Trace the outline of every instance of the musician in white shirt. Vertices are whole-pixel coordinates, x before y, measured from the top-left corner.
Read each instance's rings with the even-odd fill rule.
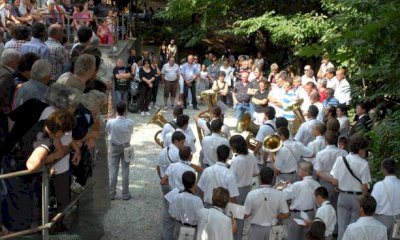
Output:
[[[320,179],[319,181],[321,185],[327,189],[329,196],[329,200],[336,209],[337,205],[338,192],[335,190],[335,186],[331,182],[332,177],[330,173],[335,162],[337,158],[348,155],[346,151],[337,147],[338,138],[336,133],[331,131],[325,132],[325,137],[326,147],[322,150],[317,153],[315,158],[314,167],[317,175]]]
[[[320,186],[315,190],[314,194],[317,205],[319,206],[316,212],[315,217],[316,218],[321,219],[324,223],[326,227],[325,232],[325,240],[332,240],[332,234],[334,230],[337,221],[336,216],[336,212],[334,208],[330,202],[328,201],[329,195],[327,189],[322,186]]]
[[[237,204],[243,205],[247,196],[251,189],[251,185],[253,184],[253,178],[259,174],[259,169],[257,164],[257,160],[253,154],[248,151],[246,140],[240,135],[235,135],[230,138],[229,143],[232,150],[236,155],[232,160],[230,168],[234,174],[236,179],[239,191],[239,195],[237,199]],[[238,220],[238,230],[235,237],[236,240],[241,240],[242,238],[243,228],[244,224],[243,220]]]
[[[313,141],[315,138],[312,134],[312,127],[317,124],[321,122],[317,120],[316,121],[317,114],[318,116],[319,111],[317,107],[311,104],[308,110],[308,120],[300,125],[299,129],[294,138],[294,140],[298,141],[302,143],[306,146],[307,146],[309,142]]]
[[[383,173],[385,177],[384,180],[380,181],[375,184],[371,195],[375,198],[377,202],[377,206],[375,212],[375,218],[384,224],[387,228],[388,239],[392,239],[392,235],[394,223],[395,219],[400,221],[400,180],[396,176],[396,172],[397,166],[396,161],[390,158],[382,160],[381,166]]]
[[[248,194],[244,205],[246,208],[245,218],[250,218],[250,222],[251,224],[248,237],[249,240],[268,239],[271,229],[271,227],[277,224],[278,220],[289,218],[289,212],[286,200],[284,194],[280,191],[276,189],[273,189],[271,185],[275,174],[271,168],[264,166],[260,171],[260,188],[253,190]]]
[[[306,231],[303,227],[298,225],[293,219],[296,218],[300,218],[301,212],[305,212],[311,220],[314,216],[315,200],[314,195],[314,191],[321,185],[312,178],[313,168],[312,164],[308,162],[304,161],[300,163],[298,175],[303,179],[290,185],[282,191],[285,194],[286,200],[292,200],[290,207],[291,214],[289,223],[288,224],[288,239],[304,239],[306,235]]]
[[[190,171],[185,171],[182,176],[182,181],[184,188],[184,190],[174,197],[170,204],[169,213],[176,221],[174,232],[174,239],[178,239],[179,234],[181,227],[185,227],[196,228],[198,223],[199,213],[203,206],[203,202],[199,197],[195,195],[196,191],[196,175]]]
[[[182,114],[177,117],[177,129],[174,131],[180,131],[184,133],[186,137],[185,146],[189,146],[191,149],[192,153],[194,153],[196,152],[196,148],[195,143],[196,139],[190,126],[189,125],[189,116],[185,114]],[[169,146],[170,142],[171,144],[171,138],[172,134],[171,132],[166,135],[164,145]]]
[[[176,119],[179,115],[183,114],[183,109],[181,105],[178,105],[173,108],[173,112],[172,112],[174,120],[168,123],[163,126],[162,131],[160,135],[161,139],[162,140],[164,144],[163,146],[165,147],[170,144],[167,144],[166,141],[166,136],[168,133],[172,133],[176,130],[177,126]]]
[[[365,160],[367,150],[368,142],[365,138],[358,134],[354,134],[350,139],[350,154],[345,157],[341,157],[337,158],[333,166],[330,174],[332,175],[331,184],[338,186],[340,193],[339,193],[337,210],[338,218],[338,239],[342,239],[343,234],[347,226],[351,223],[355,222],[359,216],[359,206],[358,199],[360,195],[368,193],[368,184],[371,180],[369,165],[367,160]],[[346,159],[349,167],[346,166]]]
[[[279,128],[277,133],[283,142],[283,146],[276,154],[275,160],[273,162],[273,168],[275,172],[276,176],[276,182],[279,182],[281,180],[292,183],[297,180],[297,175],[296,173],[301,157],[313,157],[313,153],[302,144],[302,143],[295,141],[289,139],[290,132],[289,132],[288,128]]]
[[[208,109],[197,113],[193,118],[197,125],[197,126],[203,130],[204,136],[210,135],[211,131],[210,127],[211,122],[208,122],[203,118],[200,116],[209,111]],[[222,123],[223,121],[223,116],[221,108],[217,105],[212,107],[212,117],[211,121],[215,120],[216,119],[221,119]],[[229,129],[229,127],[225,124],[222,125],[221,132],[225,138],[229,139],[231,135]]]
[[[226,164],[226,162],[231,152],[230,148],[226,145],[221,145],[216,149],[218,162],[215,164],[205,169],[200,178],[198,185],[201,191],[200,194],[205,204],[205,207],[212,207],[212,193],[215,188],[222,187],[228,190],[230,197],[230,201],[236,203],[236,197],[239,196],[239,191],[237,185],[236,179],[233,173]]]
[[[343,238],[339,238],[337,239],[346,240],[387,240],[387,230],[385,226],[380,222],[373,217],[377,204],[375,199],[371,195],[367,194],[368,195],[363,195],[359,201],[359,212],[360,216],[357,221],[348,225],[344,233]]]
[[[267,106],[264,113],[264,117],[265,123],[261,125],[258,131],[255,140],[256,138],[257,143],[253,151],[255,155],[260,153],[260,149],[263,141],[267,136],[275,134],[277,129],[276,126],[274,119],[275,119],[275,113],[276,113],[274,108],[270,106]]]
[[[312,151],[314,156],[320,151],[325,148],[325,139],[324,135],[326,130],[325,126],[326,125],[322,123],[318,123],[312,127],[312,133],[315,138],[315,140],[314,140],[307,145],[307,148],[311,151]],[[314,163],[315,157],[310,157],[312,158],[304,158],[304,160],[311,162],[313,165]]]

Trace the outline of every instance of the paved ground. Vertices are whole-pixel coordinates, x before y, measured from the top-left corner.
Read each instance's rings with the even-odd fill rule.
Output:
[[[133,163],[130,167],[130,190],[133,196],[132,200],[126,201],[121,200],[121,177],[118,178],[119,183],[117,187],[119,196],[119,200],[111,201],[111,207],[104,219],[104,226],[106,234],[102,239],[160,239],[161,225],[162,195],[158,177],[155,168],[155,161],[161,148],[153,140],[154,134],[161,128],[153,124],[146,125],[151,117],[142,117],[138,114],[130,114],[127,116],[135,121],[135,127],[131,142],[135,147],[135,159]],[[225,121],[232,129],[235,123],[233,117],[233,111],[231,108],[226,115]],[[168,120],[172,119],[171,110],[167,111],[163,111],[164,115]],[[195,110],[189,109],[184,112],[190,116],[195,115]],[[195,134],[197,134],[193,120],[192,119],[190,124]],[[198,150],[193,159],[198,162]],[[161,88],[158,95],[161,96]],[[152,114],[156,110],[151,110]],[[199,142],[197,148],[200,149]],[[199,107],[205,108],[204,105]]]

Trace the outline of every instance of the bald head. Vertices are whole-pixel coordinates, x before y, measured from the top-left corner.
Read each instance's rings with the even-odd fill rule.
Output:
[[[49,26],[48,33],[49,37],[50,37],[56,40],[61,42],[63,37],[63,29],[61,25],[59,24],[53,24]]]

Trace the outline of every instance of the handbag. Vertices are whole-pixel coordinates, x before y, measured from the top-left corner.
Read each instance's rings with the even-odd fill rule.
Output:
[[[395,239],[400,239],[400,220],[397,220],[395,216],[395,215],[393,216],[394,222],[393,230],[392,234],[392,238]],[[393,206],[392,199],[386,186],[384,182],[382,181],[386,194],[389,200],[389,203],[393,212]],[[394,215],[394,212],[393,213]]]
[[[192,227],[181,226],[180,228],[179,237],[178,235],[178,240],[194,240],[195,238],[195,231],[196,229]]]
[[[128,163],[131,162],[134,158],[134,148],[133,146],[129,146],[129,147],[124,148],[124,161]]]

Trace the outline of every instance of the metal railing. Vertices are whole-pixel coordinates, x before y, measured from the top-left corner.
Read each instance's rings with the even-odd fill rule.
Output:
[[[50,178],[49,170],[49,166],[45,166],[38,170],[34,171],[25,170],[3,174],[0,175],[0,180],[16,177],[19,177],[42,172],[42,225],[28,229],[16,232],[11,233],[0,237],[0,239],[11,239],[36,233],[42,231],[42,240],[49,240],[49,231],[52,226],[62,219],[65,214],[69,212],[88,191],[95,183],[94,181],[86,185],[83,191],[70,202],[62,211],[58,213],[49,221],[49,176]],[[53,162],[52,166],[55,164]]]

